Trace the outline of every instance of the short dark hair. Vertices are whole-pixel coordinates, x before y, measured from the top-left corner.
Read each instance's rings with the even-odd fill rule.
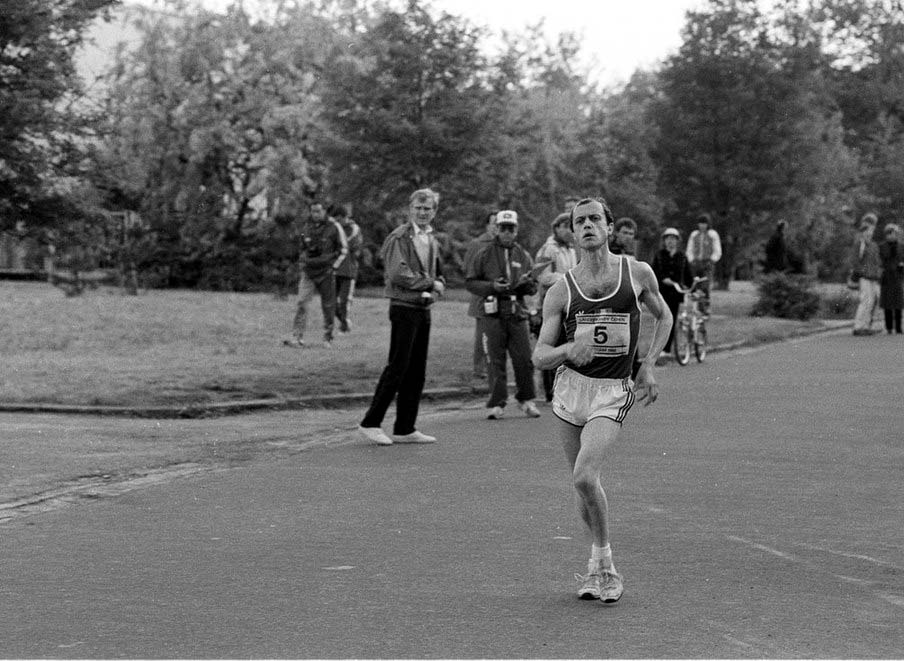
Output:
[[[552,221],[551,226],[553,230],[560,226],[564,224],[570,224],[571,218],[569,213],[561,213]]]
[[[702,212],[697,215],[696,220],[697,223],[705,223],[710,226],[712,225],[712,220],[710,214],[706,212]]]
[[[328,216],[335,218],[346,218],[348,215],[347,209],[343,206],[338,204],[334,204],[329,207],[328,212]]]
[[[617,232],[624,227],[628,227],[636,233],[638,228],[635,221],[629,217],[623,217],[618,219],[615,223],[614,227],[614,231]]]
[[[601,197],[594,198],[584,198],[577,201],[569,214],[570,221],[573,223],[574,217],[574,209],[578,206],[592,202],[596,202],[601,204],[607,224],[611,224],[614,223],[614,217],[605,200]]]

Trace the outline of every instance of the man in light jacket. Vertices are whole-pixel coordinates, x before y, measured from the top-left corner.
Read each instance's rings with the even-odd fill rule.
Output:
[[[437,211],[439,195],[430,189],[420,189],[411,194],[408,213],[409,220],[388,234],[381,249],[384,266],[385,294],[390,299],[389,312],[391,331],[388,361],[377,384],[370,406],[358,428],[363,437],[380,445],[390,445],[394,443],[433,443],[436,438],[416,430],[416,422],[425,379],[431,321],[430,307],[438,296],[443,294],[445,287],[440,258],[440,250],[431,225]],[[396,400],[396,414],[392,439],[382,431],[381,425],[392,400]]]

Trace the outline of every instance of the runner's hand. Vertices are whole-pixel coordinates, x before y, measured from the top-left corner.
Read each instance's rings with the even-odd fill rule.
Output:
[[[643,401],[645,407],[655,402],[658,397],[658,386],[652,373],[646,365],[643,365],[638,372],[635,387],[635,391],[638,401]]]
[[[587,364],[593,360],[593,347],[588,344],[581,344],[574,342],[572,342],[567,345],[566,355],[569,361],[575,365],[581,366]]]

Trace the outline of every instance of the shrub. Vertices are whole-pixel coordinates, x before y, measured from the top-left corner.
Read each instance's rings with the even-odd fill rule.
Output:
[[[844,319],[851,318],[858,304],[858,296],[856,292],[848,289],[826,294],[822,300],[822,316],[826,318],[835,319]]]
[[[813,289],[814,282],[810,277],[802,275],[790,275],[783,273],[771,273],[762,277],[758,284],[758,290],[759,298],[751,312],[752,316],[766,316],[802,320],[810,319],[818,313],[820,308],[820,297]]]

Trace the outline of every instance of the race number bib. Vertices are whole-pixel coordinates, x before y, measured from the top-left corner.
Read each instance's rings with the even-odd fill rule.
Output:
[[[612,357],[625,356],[629,353],[630,341],[630,313],[576,313],[576,326],[573,340],[580,345],[588,345],[592,347],[594,357]]]

